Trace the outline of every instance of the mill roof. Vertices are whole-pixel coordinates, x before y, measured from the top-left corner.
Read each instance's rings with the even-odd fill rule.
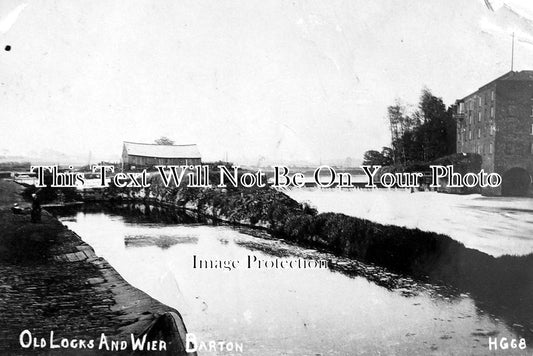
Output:
[[[525,70],[521,71],[510,71],[499,77],[487,83],[480,87],[475,91],[461,99],[458,101],[463,101],[474,94],[497,81],[518,80],[533,80],[533,70]]]

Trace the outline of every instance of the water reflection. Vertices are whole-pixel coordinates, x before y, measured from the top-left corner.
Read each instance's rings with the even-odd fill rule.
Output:
[[[194,236],[185,236],[163,235],[150,236],[140,235],[127,235],[124,239],[125,244],[126,248],[131,247],[143,247],[150,246],[154,245],[163,249],[166,249],[177,244],[190,243],[198,243],[198,238]]]
[[[292,245],[271,238],[262,231],[226,227],[198,224],[194,218],[150,207],[138,208],[99,206],[85,208],[61,219],[87,242],[132,284],[159,300],[181,311],[189,330],[203,340],[219,340],[243,342],[246,355],[297,355],[398,354],[425,355],[429,353],[487,354],[489,336],[516,337],[517,333],[495,317],[481,311],[469,295],[397,275],[381,268]],[[263,259],[288,258],[327,259],[331,269],[257,269],[237,268],[233,270],[192,268],[193,255],[206,259],[245,260],[251,254]]]

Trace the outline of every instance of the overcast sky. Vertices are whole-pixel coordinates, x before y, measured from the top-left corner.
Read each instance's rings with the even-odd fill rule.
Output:
[[[397,97],[415,105],[424,85],[448,104],[510,70],[511,32],[516,32],[515,70],[533,69],[533,33],[531,1],[492,1],[478,0],[266,1],[262,0],[118,1],[36,1],[28,2],[1,0],[0,5],[0,154],[51,154],[56,151],[88,158],[90,150],[93,160],[119,158],[123,141],[151,142],[161,136],[167,136],[179,143],[198,143],[205,160],[222,159],[226,152],[232,161],[251,163],[263,156],[270,161],[343,159],[348,156],[360,158],[366,150],[387,145],[390,141],[385,118],[386,109]]]

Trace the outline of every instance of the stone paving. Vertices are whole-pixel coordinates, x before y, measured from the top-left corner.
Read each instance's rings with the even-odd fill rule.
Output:
[[[61,338],[99,340],[102,332],[111,340],[130,340],[130,333],[137,335],[146,330],[155,319],[164,312],[177,312],[128,284],[105,260],[95,255],[93,249],[49,214],[43,210],[42,223],[31,224],[29,214],[14,214],[9,207],[14,199],[7,199],[6,181],[0,183],[0,250],[0,354],[79,354],[82,349],[69,349],[49,350],[50,332],[54,332],[55,343],[59,343]],[[48,345],[43,348],[22,348],[18,338],[23,330],[29,330],[33,337],[44,338]],[[85,350],[90,354],[101,353],[94,350]]]

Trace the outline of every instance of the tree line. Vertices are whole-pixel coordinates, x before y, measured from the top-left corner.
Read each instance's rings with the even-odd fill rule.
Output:
[[[417,108],[413,113],[408,113],[406,107],[397,99],[395,103],[387,108],[387,119],[391,136],[391,147],[383,147],[381,151],[371,150],[365,152],[363,164],[368,165],[375,165],[405,167],[429,163],[440,157],[456,153],[456,126],[451,107],[447,108],[442,99],[433,95],[429,89],[423,88]]]

